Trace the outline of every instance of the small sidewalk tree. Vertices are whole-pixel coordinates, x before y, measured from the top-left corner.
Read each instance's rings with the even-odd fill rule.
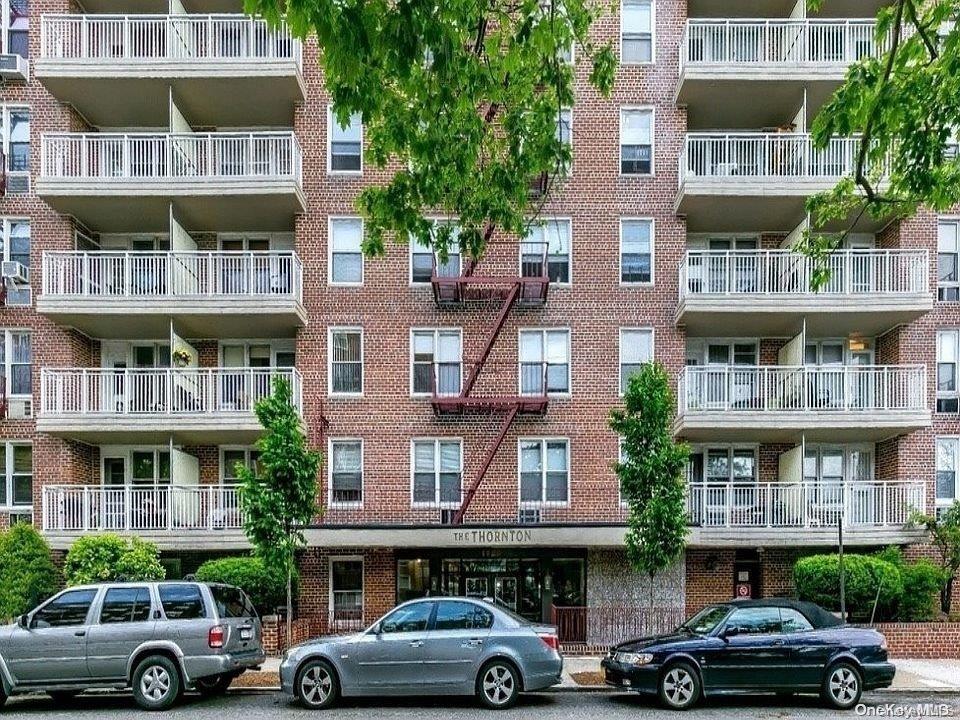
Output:
[[[941,591],[941,612],[950,614],[953,600],[953,587],[957,574],[960,570],[960,501],[955,501],[952,506],[930,515],[915,512],[911,518],[911,522],[924,528],[929,534],[930,542],[938,553],[944,581]]]
[[[643,365],[640,370],[631,376],[624,397],[624,407],[611,410],[610,426],[622,440],[621,456],[615,467],[620,482],[621,494],[628,507],[627,555],[632,568],[649,576],[650,583],[650,606],[652,610],[654,599],[653,584],[656,573],[666,569],[680,559],[684,550],[687,531],[685,503],[684,470],[689,457],[689,447],[675,441],[671,429],[674,412],[674,400],[667,373],[661,364],[651,362]]]
[[[293,404],[291,385],[285,378],[277,377],[273,383],[273,393],[256,403],[255,414],[266,432],[255,442],[260,456],[254,468],[239,463],[236,468],[240,482],[240,499],[244,517],[244,531],[257,553],[267,565],[282,568],[286,577],[286,642],[289,647],[292,634],[293,581],[295,573],[296,552],[306,544],[302,528],[311,522],[320,509],[316,503],[318,469],[321,461],[321,454],[308,448],[306,435],[299,415]]]

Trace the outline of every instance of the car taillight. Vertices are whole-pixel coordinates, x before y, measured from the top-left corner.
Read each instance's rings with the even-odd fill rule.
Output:
[[[208,644],[210,648],[222,648],[224,645],[225,634],[224,627],[219,625],[211,628],[208,634]]]
[[[559,651],[559,643],[557,635],[544,633],[538,635],[543,642],[550,648],[556,651]]]

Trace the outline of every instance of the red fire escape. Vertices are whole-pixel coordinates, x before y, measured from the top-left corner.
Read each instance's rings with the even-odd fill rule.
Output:
[[[483,395],[475,394],[477,383],[508,317],[513,309],[538,308],[545,306],[549,287],[549,280],[546,243],[524,243],[521,248],[537,247],[537,253],[525,253],[521,250],[520,273],[516,276],[499,277],[475,274],[476,264],[470,261],[459,275],[447,275],[439,272],[435,262],[431,280],[435,302],[441,309],[460,309],[468,305],[486,305],[496,309],[496,315],[476,360],[467,364],[468,373],[458,393],[444,393],[442,387],[438,388],[437,373],[435,369],[432,405],[436,416],[462,416],[466,414],[502,414],[500,425],[485,453],[477,473],[464,494],[459,508],[452,518],[452,524],[460,524],[513,422],[519,414],[542,415],[547,407],[546,363],[535,363],[528,369],[518,364],[518,375],[533,372],[535,392]]]

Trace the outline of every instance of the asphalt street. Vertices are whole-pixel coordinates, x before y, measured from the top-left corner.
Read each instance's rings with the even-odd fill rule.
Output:
[[[662,709],[652,700],[629,694],[592,692],[556,692],[525,695],[513,709],[500,713],[483,711],[469,698],[415,698],[386,700],[356,699],[345,700],[334,710],[318,713],[302,709],[277,692],[232,692],[225,697],[207,700],[190,694],[170,711],[152,716],[163,719],[220,720],[227,718],[240,720],[319,718],[396,720],[475,720],[481,716],[493,719],[580,720],[629,718],[635,720],[671,717],[725,720],[749,718],[780,720],[815,718],[837,718],[839,714],[822,706],[815,697],[794,697],[785,701],[770,697],[740,698],[708,701],[689,713],[671,713]],[[25,718],[63,719],[136,718],[143,720],[147,715],[138,710],[129,694],[80,696],[68,704],[56,704],[44,695],[11,699],[0,714],[4,719]],[[960,695],[924,692],[875,692],[866,694],[864,701],[869,711],[849,711],[844,717],[960,718]]]

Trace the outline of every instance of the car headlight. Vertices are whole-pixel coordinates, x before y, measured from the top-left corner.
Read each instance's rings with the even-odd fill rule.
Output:
[[[651,663],[653,660],[653,655],[649,653],[618,652],[614,654],[614,660],[620,664],[635,665],[645,665]]]

